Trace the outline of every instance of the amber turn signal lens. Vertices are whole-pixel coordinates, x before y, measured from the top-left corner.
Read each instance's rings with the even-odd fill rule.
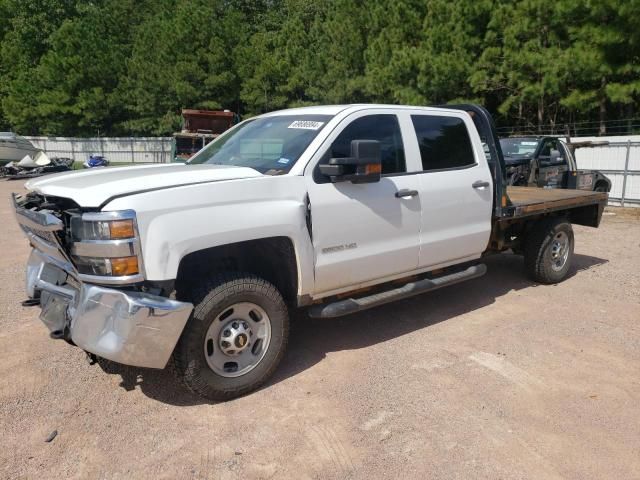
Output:
[[[113,221],[109,222],[110,236],[111,239],[123,239],[135,237],[133,219],[128,219],[126,220],[121,220]]]
[[[380,164],[367,164],[365,167],[365,174],[377,174],[381,173],[382,168]]]
[[[111,268],[111,276],[123,276],[134,275],[139,273],[138,262],[137,257],[133,256],[132,257],[114,258],[110,258]]]

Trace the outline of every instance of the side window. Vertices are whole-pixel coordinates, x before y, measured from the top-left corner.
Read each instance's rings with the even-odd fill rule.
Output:
[[[419,146],[423,170],[428,171],[467,167],[476,163],[471,142],[465,122],[460,118],[452,117],[421,115],[411,115]]]
[[[406,172],[404,149],[399,124],[395,114],[380,114],[361,117],[355,120],[346,127],[333,142],[328,158],[344,158],[349,156],[351,152],[351,140],[376,140],[380,142],[382,167],[382,174],[389,174]]]

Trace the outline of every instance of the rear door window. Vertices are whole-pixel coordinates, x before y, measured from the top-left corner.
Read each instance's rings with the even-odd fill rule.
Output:
[[[465,168],[476,164],[471,142],[465,122],[461,118],[455,117],[420,115],[412,115],[411,117],[419,145],[423,171],[434,171]]]

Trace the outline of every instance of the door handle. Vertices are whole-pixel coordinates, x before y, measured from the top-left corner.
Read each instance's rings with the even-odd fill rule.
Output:
[[[480,189],[485,188],[490,186],[490,183],[486,181],[480,181],[480,180],[473,183],[472,186],[475,189]]]
[[[416,190],[402,189],[395,193],[395,197],[398,198],[406,198],[413,197],[418,195],[418,191]]]

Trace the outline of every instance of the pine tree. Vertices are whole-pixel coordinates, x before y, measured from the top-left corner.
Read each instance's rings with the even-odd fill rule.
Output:
[[[484,96],[495,95],[499,102],[498,110],[503,115],[514,119],[524,125],[540,125],[544,123],[556,123],[561,106],[560,98],[569,78],[568,66],[572,60],[568,52],[567,25],[558,13],[558,3],[550,3],[543,0],[523,0],[501,4],[495,9],[489,22],[483,51],[471,77],[471,82],[476,92]]]
[[[585,114],[597,112],[600,134],[606,134],[605,122],[611,106],[630,106],[637,102],[640,91],[640,45],[638,41],[637,19],[640,14],[640,2],[632,0],[628,1],[605,1],[589,4],[576,0],[563,2],[563,17],[571,21],[569,31],[570,46],[567,52],[570,59],[569,68],[571,81],[561,101],[567,109]]]

